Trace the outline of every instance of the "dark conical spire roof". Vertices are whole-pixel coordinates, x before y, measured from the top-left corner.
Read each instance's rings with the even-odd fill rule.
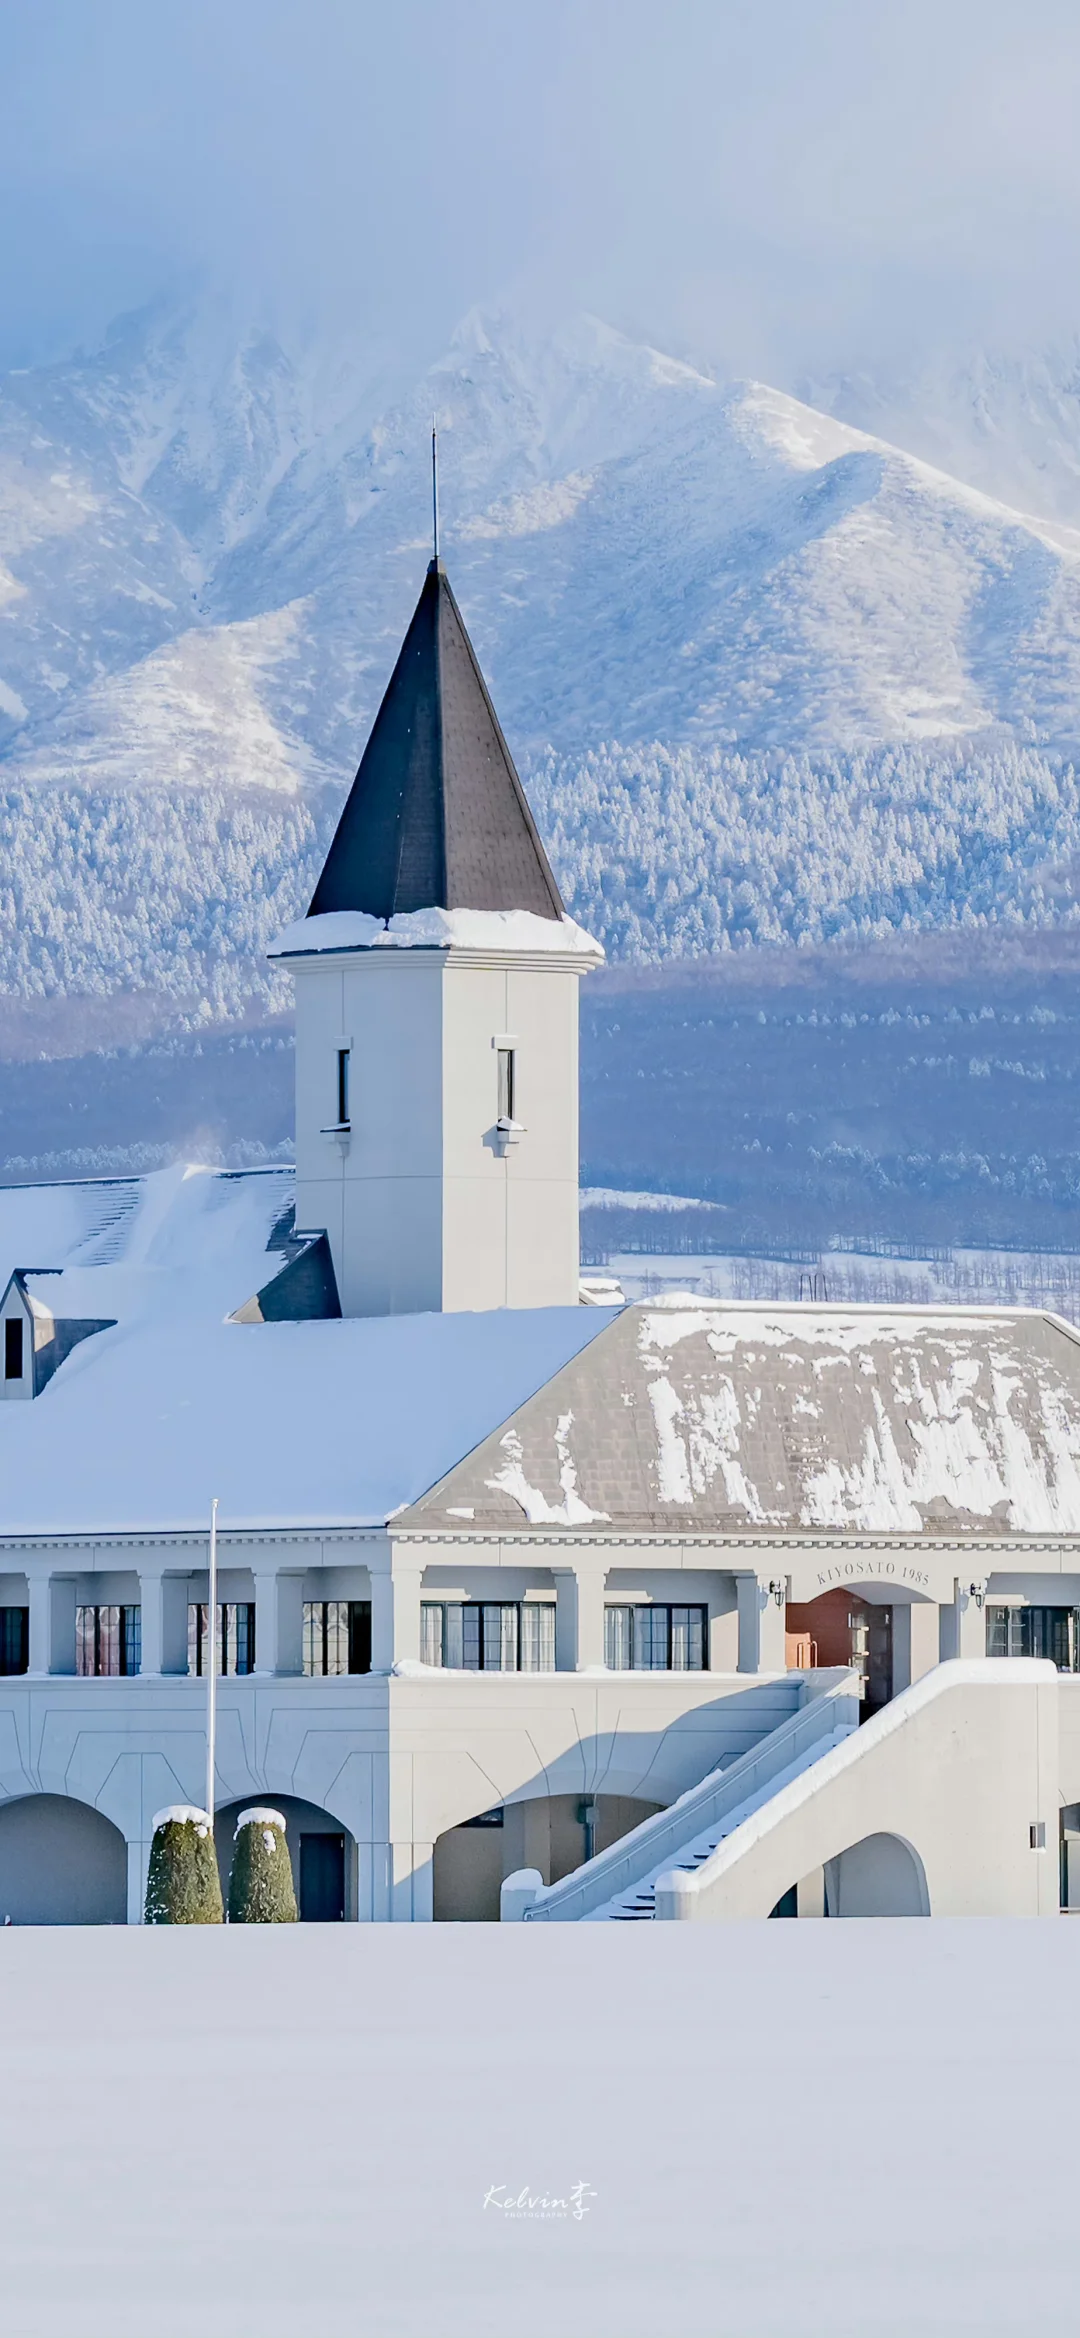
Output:
[[[554,920],[564,914],[561,898],[441,561],[433,560],[312,899],[309,915],[356,910],[384,919],[427,908],[526,911]]]

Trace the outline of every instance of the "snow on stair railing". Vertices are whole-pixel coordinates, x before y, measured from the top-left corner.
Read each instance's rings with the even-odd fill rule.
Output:
[[[757,1745],[722,1768],[715,1769],[676,1800],[556,1884],[537,1890],[530,1906],[523,1885],[525,1871],[507,1881],[515,1886],[512,1906],[503,1910],[503,1920],[572,1921],[581,1919],[654,1872],[668,1850],[672,1852],[739,1805],[771,1777],[780,1775],[808,1747],[831,1736],[838,1726],[858,1724],[858,1676],[852,1671],[837,1667],[824,1674],[819,1691],[760,1740]]]

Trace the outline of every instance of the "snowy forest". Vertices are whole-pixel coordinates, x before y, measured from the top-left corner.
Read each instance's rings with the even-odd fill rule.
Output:
[[[760,944],[807,944],[998,923],[1058,928],[1080,919],[1072,878],[1080,859],[1080,786],[1072,763],[1061,756],[1005,742],[880,748],[857,753],[747,754],[683,747],[599,748],[575,757],[544,751],[525,765],[526,782],[569,905],[616,961],[654,963]],[[0,985],[22,999],[154,990],[174,1027],[227,1022],[256,1008],[274,1013],[288,1006],[288,982],[262,956],[282,926],[305,909],[341,798],[328,788],[308,796],[205,786],[119,788],[11,785],[0,796]]]

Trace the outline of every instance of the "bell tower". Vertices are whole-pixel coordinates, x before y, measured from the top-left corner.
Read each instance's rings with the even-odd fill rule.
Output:
[[[567,915],[441,560],[432,563],[306,916],[282,935],[272,954],[296,975],[296,1227],[327,1229],[344,1315],[574,1305],[578,1297],[578,982],[604,953]]]

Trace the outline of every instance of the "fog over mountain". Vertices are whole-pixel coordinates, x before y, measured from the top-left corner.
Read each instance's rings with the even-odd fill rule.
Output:
[[[430,551],[429,417],[440,421],[442,550],[574,907],[620,956],[654,959],[756,940],[807,940],[987,920],[1071,922],[1080,854],[1080,533],[1063,519],[1080,431],[1066,380],[1053,389],[1057,427],[1042,509],[1026,513],[853,425],[759,382],[725,383],[581,315],[552,330],[473,312],[436,366],[405,385],[341,342],[284,346],[210,297],[122,319],[99,351],[0,379],[0,981],[25,1000],[154,991],[166,1018],[218,1022],[283,1003],[261,955],[275,928],[299,909],[387,678]],[[984,372],[982,392],[950,404],[950,447],[971,478],[990,445],[1008,445],[1018,483],[1040,434],[1016,432],[1014,381]],[[834,382],[833,406],[858,399]]]

